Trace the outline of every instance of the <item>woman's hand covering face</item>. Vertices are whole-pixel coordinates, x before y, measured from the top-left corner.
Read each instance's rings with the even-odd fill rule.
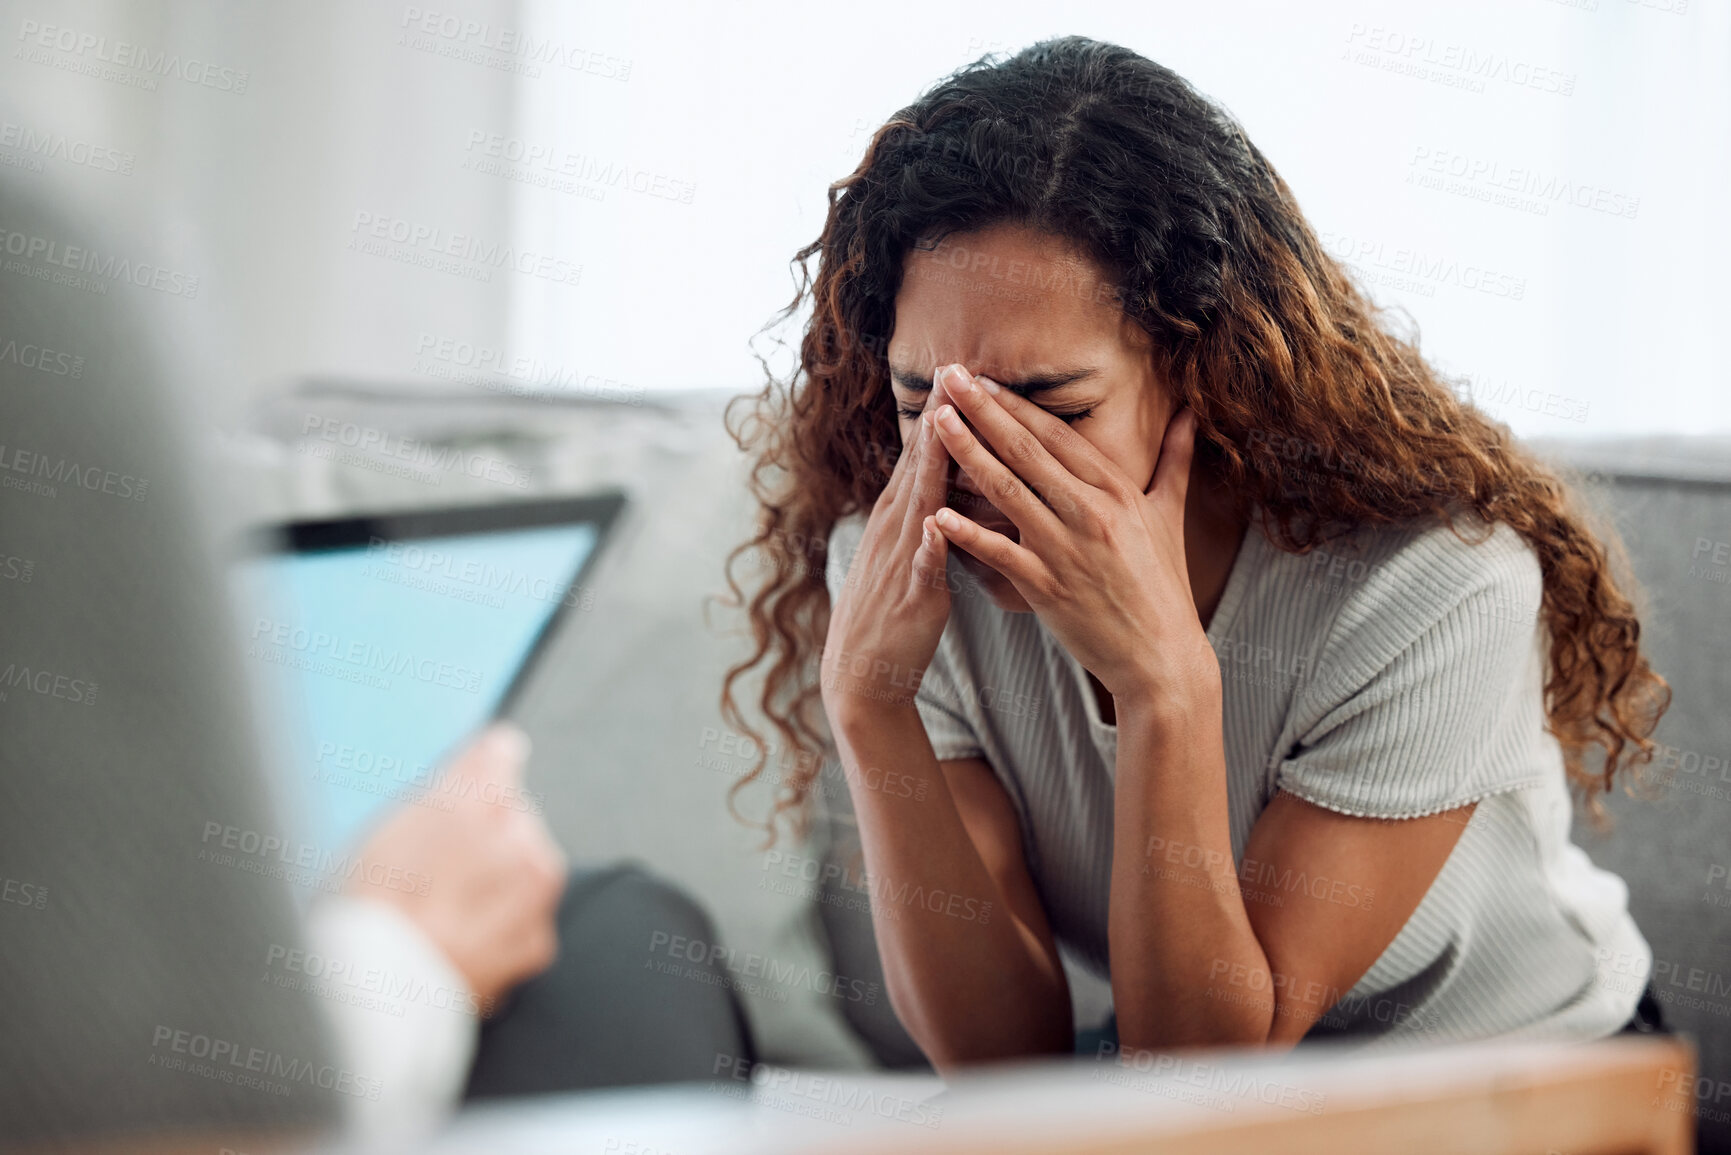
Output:
[[[991,503],[1017,526],[1019,542],[949,509],[938,511],[934,520],[942,536],[1006,577],[1064,646],[1116,697],[1155,688],[1184,668],[1183,658],[1208,645],[1195,607],[1185,556],[1184,517],[1196,423],[1189,410],[1182,410],[1168,423],[1152,481],[1144,492],[1078,432],[1034,403],[982,377],[952,381],[947,403],[931,414],[944,447]]]
[[[821,670],[822,692],[833,721],[837,711],[880,705],[910,705],[920,679],[931,660],[949,616],[951,593],[947,576],[947,543],[933,520],[948,494],[950,458],[932,423],[937,407],[948,402],[947,382],[967,376],[959,367],[940,368],[914,434],[907,438],[890,477],[868,517],[866,528],[831,612]]]

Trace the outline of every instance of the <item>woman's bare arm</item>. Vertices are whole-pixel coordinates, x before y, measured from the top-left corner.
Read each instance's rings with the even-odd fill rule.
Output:
[[[1217,674],[1206,690],[1169,686],[1155,706],[1145,700],[1117,701],[1120,722],[1110,923],[1111,974],[1120,1038],[1125,1048],[1167,1050],[1179,1047],[1294,1043],[1352,987],[1400,931],[1439,874],[1474,811],[1471,805],[1428,817],[1383,821],[1340,815],[1279,792],[1252,828],[1242,864],[1234,863],[1228,819]]]
[[[1026,867],[1015,811],[987,762],[977,759],[937,762],[918,712],[911,706],[873,704],[856,709],[832,708],[831,718],[860,826],[877,939],[892,1005],[916,1042],[940,1071],[964,1064],[1072,1051],[1073,1027],[1068,988],[1049,924]],[[933,785],[924,795],[874,788],[880,766]]]
[[[894,471],[868,517],[861,540],[833,597],[821,670],[822,697],[858,816],[873,902],[873,917],[892,1003],[914,1038],[936,1067],[1073,1049],[1067,988],[1047,924],[1027,875],[1014,813],[984,762],[939,765],[914,702],[914,688],[931,663],[950,614],[946,545],[933,520],[946,498],[950,460],[930,420],[950,381],[967,375],[957,365],[936,371],[925,414],[908,432]],[[885,789],[887,770],[899,782],[926,780],[930,790]]]

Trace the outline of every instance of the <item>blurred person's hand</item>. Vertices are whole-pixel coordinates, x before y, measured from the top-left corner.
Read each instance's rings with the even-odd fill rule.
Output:
[[[420,927],[462,974],[485,1013],[516,984],[545,970],[557,955],[555,913],[566,881],[566,860],[539,815],[506,803],[523,798],[522,775],[529,751],[528,737],[509,723],[497,723],[483,731],[451,761],[435,797],[451,800],[450,810],[431,805],[404,805],[378,828],[359,851],[362,867],[351,875],[342,893],[394,905]]]

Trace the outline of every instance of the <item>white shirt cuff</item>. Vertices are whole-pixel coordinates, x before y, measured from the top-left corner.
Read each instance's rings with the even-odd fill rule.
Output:
[[[314,901],[307,915],[308,954],[301,978],[325,999],[338,1041],[354,1074],[378,1089],[377,1098],[351,1098],[350,1124],[358,1135],[375,1140],[387,1137],[407,1139],[430,1133],[456,1108],[474,1056],[480,1016],[478,1003],[465,980],[439,948],[404,912],[376,900],[329,894]]]

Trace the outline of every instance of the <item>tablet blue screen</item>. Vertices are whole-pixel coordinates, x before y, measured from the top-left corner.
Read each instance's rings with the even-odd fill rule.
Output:
[[[241,576],[248,610],[242,628],[248,659],[259,665],[278,710],[282,762],[292,770],[302,818],[319,846],[338,852],[352,848],[391,804],[438,796],[444,760],[492,718],[535,641],[563,600],[574,609],[589,607],[571,583],[598,540],[595,525],[579,523],[456,536],[373,542],[352,548],[275,555],[247,562]]]

